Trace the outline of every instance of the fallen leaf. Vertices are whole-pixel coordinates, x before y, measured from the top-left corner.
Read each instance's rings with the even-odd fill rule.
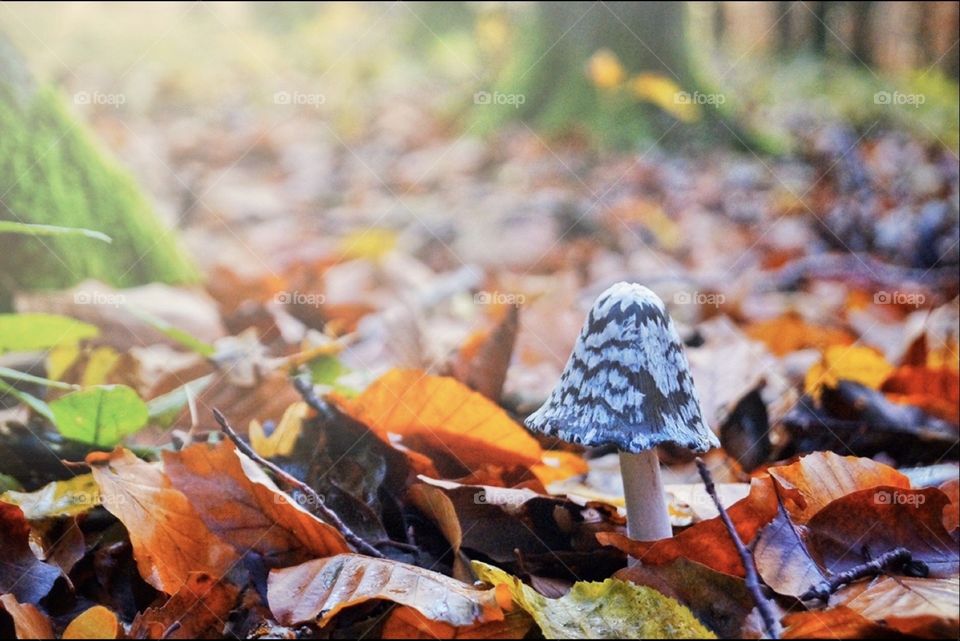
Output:
[[[834,345],[844,346],[852,344],[856,337],[844,329],[812,325],[796,314],[791,313],[772,319],[753,323],[744,328],[747,335],[766,344],[776,356],[785,356],[804,349],[815,348],[823,351]]]
[[[545,597],[516,578],[495,567],[475,561],[472,566],[480,579],[496,586],[507,585],[515,603],[532,616],[546,639],[591,638],[622,639],[627,638],[716,638],[715,634],[703,626],[685,606],[651,588],[615,579],[608,579],[602,582],[577,582],[565,596],[555,599]]]
[[[910,480],[895,469],[867,458],[840,455],[828,451],[813,453],[802,457],[792,464],[769,467],[767,471],[787,494],[796,501],[789,513],[795,523],[805,523],[822,508],[832,501],[853,492],[882,485],[905,489],[910,489]]]
[[[805,377],[804,392],[817,399],[823,387],[835,388],[840,380],[855,382],[871,389],[879,389],[894,369],[881,353],[872,348],[858,345],[848,346],[835,345],[827,348],[823,354],[821,361],[810,368]]]
[[[695,524],[671,538],[647,542],[635,541],[623,535],[612,532],[599,532],[596,537],[602,544],[614,546],[646,564],[661,565],[682,557],[698,562],[720,572],[740,577],[744,577],[744,569],[736,548],[719,516]],[[748,545],[752,542],[759,530],[776,516],[778,503],[772,480],[768,478],[753,478],[748,497],[726,508],[741,539]]]
[[[343,609],[374,599],[386,600],[413,608],[431,620],[443,622],[453,626],[467,626],[479,622],[502,620],[504,616],[497,599],[496,590],[481,590],[441,574],[403,563],[353,554],[344,554],[329,558],[313,560],[298,566],[271,571],[268,581],[268,599],[272,613],[281,624],[288,625],[318,620],[322,627]]]
[[[92,388],[71,393],[52,401],[50,405],[57,428],[65,437],[98,447],[112,447],[120,442],[125,436],[135,433],[147,424],[148,416],[148,408],[133,389],[124,385],[111,385]]]
[[[128,450],[118,448],[108,455],[94,453],[86,458],[99,487],[103,506],[121,521],[129,533],[139,571],[146,581],[160,591],[173,594],[183,586],[191,572],[201,571],[220,578],[235,562],[238,557],[232,548],[220,540],[210,531],[184,494],[173,488],[158,466],[141,460]]]
[[[811,639],[822,638],[845,639],[890,639],[903,638],[893,629],[869,620],[858,613],[844,606],[839,606],[829,610],[800,612],[787,615],[782,622],[784,629],[782,639]]]
[[[496,324],[488,330],[479,332],[470,337],[461,348],[451,364],[451,373],[454,378],[493,401],[499,402],[510,363],[519,326],[519,307],[514,305],[505,308]]]
[[[938,489],[944,493],[949,499],[950,503],[944,508],[943,515],[943,524],[945,529],[949,532],[954,532],[960,525],[958,522],[958,508],[960,508],[960,480],[953,479],[940,485]]]
[[[323,557],[351,551],[339,530],[322,521],[277,488],[256,463],[238,451],[232,442],[224,440],[214,446],[199,442],[180,451],[163,453],[164,470],[172,486],[188,499],[204,523],[215,536],[233,546],[240,555],[251,549],[263,556],[271,567],[293,565],[312,558]]]
[[[66,480],[52,482],[32,492],[7,491],[0,495],[0,501],[20,506],[27,520],[37,520],[54,517],[77,516],[100,504],[100,499],[98,487],[91,474],[81,474]]]
[[[356,399],[351,400],[335,395],[335,400],[347,414],[366,424],[388,443],[388,434],[393,433],[403,437],[416,436],[420,442],[450,454],[468,469],[474,469],[492,461],[504,466],[531,466],[540,462],[542,451],[536,440],[494,403],[452,378],[429,376],[417,370],[392,370],[375,382]]]
[[[0,314],[0,353],[7,351],[35,351],[48,349],[57,345],[74,343],[96,336],[99,330],[94,326],[68,317],[42,313],[19,313],[17,314]]]
[[[0,598],[0,603],[13,620],[16,638],[21,639],[55,639],[54,631],[48,618],[33,605],[29,603],[19,603],[12,594],[2,594]]]
[[[117,639],[121,629],[116,615],[108,608],[98,605],[86,610],[72,620],[63,631],[62,639]]]
[[[795,524],[787,513],[782,507],[773,521],[762,529],[754,546],[753,555],[758,573],[765,583],[777,593],[798,598],[814,586],[818,585],[827,578],[825,571],[817,564],[807,546],[808,530],[807,526]]]
[[[838,602],[869,620],[880,622],[907,635],[931,638],[935,637],[956,638],[960,635],[960,582],[957,578],[927,579],[885,576],[876,578],[864,590],[848,589],[849,599],[843,591],[837,595]]]
[[[701,117],[701,108],[678,84],[668,77],[657,73],[648,72],[635,75],[630,81],[630,89],[636,98],[656,105],[679,120],[686,123],[697,122]]]
[[[881,390],[893,401],[902,404],[914,405],[933,415],[956,424],[960,424],[960,374],[952,368],[942,368],[934,369],[925,367],[901,366],[892,373],[882,384]]]
[[[398,606],[392,610],[385,621],[380,633],[380,638],[387,639],[521,639],[525,638],[533,624],[532,619],[522,609],[506,613],[503,620],[478,623],[468,626],[455,627],[443,622],[430,620],[415,609],[407,606]]]
[[[21,603],[36,603],[46,596],[61,573],[58,568],[37,558],[30,548],[30,526],[19,507],[0,501],[0,547],[3,551],[0,561],[0,593],[9,593],[13,599]]]
[[[162,603],[146,609],[133,619],[128,637],[136,639],[191,639],[218,638],[222,636],[229,614],[236,603],[239,590],[230,583],[218,581],[204,573],[191,573],[182,587]],[[174,624],[180,624],[177,628],[170,631]]]
[[[549,488],[551,484],[561,482],[576,476],[585,475],[589,470],[589,466],[582,456],[573,452],[557,450],[548,450],[543,452],[541,462],[530,467],[531,471],[544,487]]]

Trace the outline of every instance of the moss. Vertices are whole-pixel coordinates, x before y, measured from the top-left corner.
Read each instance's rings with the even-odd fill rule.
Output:
[[[95,278],[122,288],[154,281],[174,283],[195,281],[198,273],[178,245],[174,232],[164,226],[129,174],[108,157],[66,110],[53,89],[40,89],[26,97],[9,84],[0,83],[0,219],[94,229],[112,236],[112,245],[81,238],[34,238],[11,234],[0,234],[0,298],[17,289],[44,289],[68,287],[86,278]]]

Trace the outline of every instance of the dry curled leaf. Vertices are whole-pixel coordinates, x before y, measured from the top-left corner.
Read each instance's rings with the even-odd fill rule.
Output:
[[[219,581],[203,573],[191,573],[183,587],[164,602],[148,608],[136,616],[130,628],[129,637],[136,639],[189,639],[221,637],[230,612],[237,601],[238,589],[230,583]]]
[[[87,609],[72,620],[63,631],[62,639],[117,639],[121,630],[119,620],[113,612],[107,608],[98,605]]]
[[[429,619],[455,626],[467,626],[480,622],[501,620],[504,616],[495,591],[476,588],[441,574],[403,563],[353,554],[343,554],[334,557],[314,560],[294,567],[271,571],[268,583],[268,599],[272,613],[281,624],[290,625],[317,620],[323,626],[343,609],[375,599],[386,600],[413,608]]]
[[[91,453],[87,460],[100,491],[103,506],[121,521],[128,531],[139,570],[144,579],[160,591],[172,594],[181,589],[191,572],[201,571],[217,577],[222,576],[238,559],[233,549],[214,535],[183,493],[173,488],[158,466],[141,460],[128,450],[118,448],[108,455]]]
[[[413,608],[405,606],[399,606],[393,609],[385,621],[379,637],[385,639],[524,639],[534,623],[524,611],[518,609],[506,614],[502,620],[479,623],[468,626],[455,627],[445,623],[429,619]]]
[[[0,598],[0,603],[13,620],[15,632],[18,639],[54,639],[54,633],[49,619],[33,605],[28,603],[21,603],[11,594],[2,594]]]

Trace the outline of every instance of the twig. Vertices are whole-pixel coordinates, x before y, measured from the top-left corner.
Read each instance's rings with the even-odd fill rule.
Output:
[[[912,553],[904,547],[897,547],[868,562],[861,564],[810,587],[808,591],[801,595],[801,600],[818,599],[826,603],[831,595],[841,587],[865,577],[878,575],[890,570],[905,568],[912,564]]]
[[[225,417],[218,409],[214,408],[213,413],[216,420],[224,434],[233,442],[242,453],[270,471],[287,486],[302,492],[310,498],[315,510],[321,518],[339,530],[346,540],[358,550],[370,556],[384,558],[383,554],[352,531],[340,518],[337,514],[327,507],[323,499],[313,488],[289,474],[276,465],[257,454],[232,428]]]
[[[334,412],[329,403],[317,396],[314,390],[311,382],[307,376],[299,375],[293,377],[293,382],[294,386],[305,402],[321,416],[328,421],[334,419]]]
[[[768,599],[763,595],[760,585],[759,577],[752,557],[738,534],[730,517],[720,501],[711,475],[702,459],[698,457],[696,463],[707,492],[712,499],[741,559],[745,572],[745,584],[755,603],[769,637],[773,639],[780,639],[780,625]]]

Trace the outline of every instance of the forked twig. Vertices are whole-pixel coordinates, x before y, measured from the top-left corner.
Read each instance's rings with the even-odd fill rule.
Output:
[[[810,587],[800,598],[803,600],[818,599],[824,602],[841,587],[865,577],[878,575],[892,569],[908,569],[913,563],[911,551],[903,547],[897,547],[865,563],[858,565]],[[925,564],[918,563],[922,568],[926,568]],[[920,575],[924,574],[921,568]]]
[[[768,599],[763,595],[758,574],[752,556],[739,536],[729,515],[720,501],[711,475],[702,459],[698,457],[696,463],[707,492],[712,499],[741,559],[745,572],[745,580],[746,586],[752,597],[763,621],[766,632],[771,639],[780,639],[780,626],[776,615],[772,608]]]
[[[327,507],[323,498],[311,487],[288,473],[275,464],[257,454],[235,431],[229,424],[226,418],[218,409],[213,408],[213,414],[222,431],[236,446],[245,455],[274,474],[280,481],[289,487],[302,492],[310,498],[314,510],[319,517],[337,529],[352,546],[362,553],[378,558],[384,558],[383,554],[352,531],[340,518],[337,514]]]

